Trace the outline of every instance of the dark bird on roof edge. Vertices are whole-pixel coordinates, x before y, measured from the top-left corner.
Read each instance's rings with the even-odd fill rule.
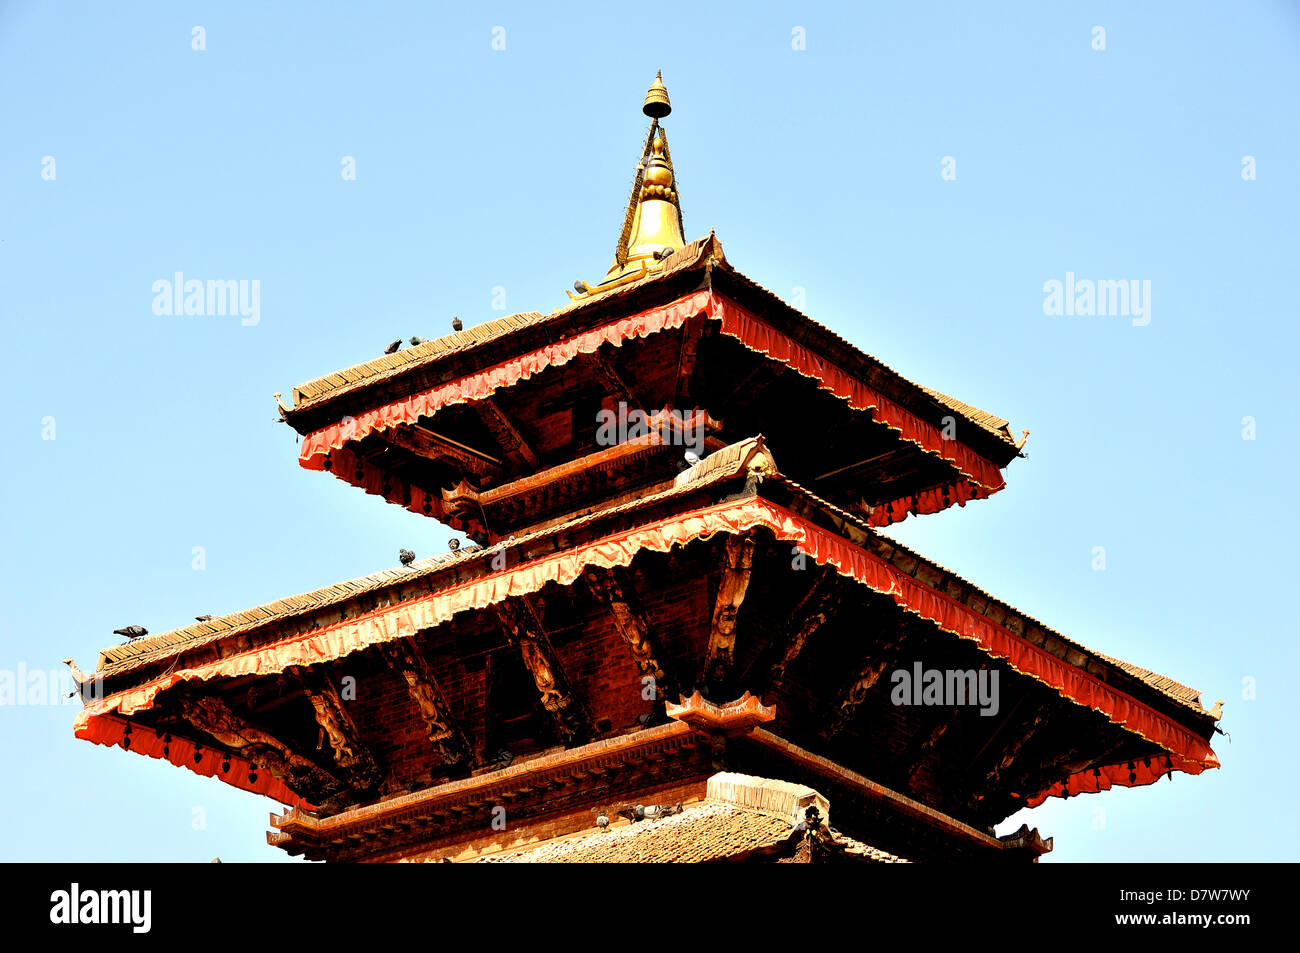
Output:
[[[453,316],[452,324],[453,330],[458,332],[463,329],[463,324],[461,320],[458,316]]]
[[[203,614],[195,617],[196,621],[203,622],[210,621],[216,618],[210,614]]]
[[[409,343],[413,346],[417,346],[421,344],[425,343],[429,340],[417,335],[413,336],[409,339]]]
[[[408,567],[416,560],[416,555],[414,552],[407,549],[399,549],[399,559],[402,565]]]
[[[392,354],[398,351],[402,345],[402,341],[399,339],[388,345],[384,350],[384,355]]]
[[[130,640],[140,638],[148,634],[148,630],[144,627],[137,625],[132,625],[114,630],[114,633],[125,637]]]

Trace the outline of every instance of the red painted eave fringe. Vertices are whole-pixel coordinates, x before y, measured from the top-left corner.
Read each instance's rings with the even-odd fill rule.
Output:
[[[79,713],[74,725],[74,733],[77,738],[108,746],[117,746],[149,757],[166,760],[206,777],[217,777],[220,781],[250,792],[268,796],[283,804],[313,808],[266,771],[258,772],[252,764],[241,758],[213,748],[203,748],[185,739],[159,735],[147,726],[109,715],[93,715],[89,706]]]
[[[368,492],[385,494],[382,488],[384,477],[375,467],[359,466],[353,458],[326,463],[326,458],[352,440],[359,440],[371,433],[414,422],[452,404],[484,399],[549,367],[561,366],[581,354],[592,354],[607,342],[618,347],[627,341],[680,327],[697,314],[720,322],[722,332],[733,337],[752,350],[764,354],[817,381],[820,386],[899,433],[900,437],[947,461],[978,486],[979,493],[966,492],[966,498],[989,495],[1006,485],[997,466],[960,442],[943,438],[943,432],[764,322],[753,313],[722,296],[704,289],[664,306],[650,309],[469,375],[331,425],[305,436],[300,448],[300,465],[311,470],[331,469],[344,480],[366,486]],[[426,509],[423,496],[407,505],[412,510]],[[440,510],[441,499],[429,501],[429,509]],[[937,505],[937,498],[926,502],[927,507]],[[917,512],[933,511],[918,507]]]
[[[668,552],[672,547],[721,533],[738,534],[763,526],[781,540],[793,542],[817,562],[892,598],[900,607],[930,621],[951,634],[976,642],[988,655],[1004,660],[1012,669],[1047,684],[1064,697],[1098,711],[1114,723],[1155,743],[1168,752],[1170,768],[1164,767],[1165,754],[1135,768],[1104,768],[1098,776],[1089,771],[1070,778],[1071,793],[1149,783],[1170,769],[1195,774],[1220,763],[1207,742],[1192,731],[1123,692],[1051,654],[865,550],[806,521],[770,501],[754,498],[707,507],[640,527],[324,627],[314,633],[255,648],[218,661],[179,670],[110,696],[81,712],[77,734],[82,737],[83,720],[92,723],[116,711],[125,716],[150,707],[159,693],[182,681],[272,674],[296,665],[306,666],[337,659],[375,644],[399,638],[442,624],[461,612],[485,608],[508,598],[536,592],[550,582],[571,586],[588,566],[607,568],[628,566],[639,551]],[[1057,785],[1029,797],[1030,807],[1066,789]]]

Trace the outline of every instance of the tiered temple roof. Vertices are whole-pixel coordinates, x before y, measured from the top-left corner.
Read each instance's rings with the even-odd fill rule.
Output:
[[[291,805],[274,823],[269,842],[312,859],[676,860],[1035,859],[1051,845],[1027,829],[999,840],[991,826],[1024,805],[1218,766],[1209,744],[1217,721],[1190,687],[1086,648],[880,533],[881,526],[993,494],[1020,448],[1004,420],[907,380],[790,307],[731,267],[714,235],[686,244],[666,136],[667,94],[658,80],[646,102],[652,122],[613,264],[601,284],[578,283],[563,308],[494,320],[300,385],[282,416],[303,438],[299,461],[476,537],[460,550],[103,650],[75,728],[79,737],[156,757]],[[652,804],[654,819],[593,830],[593,811]],[[897,674],[941,672],[937,695],[899,696]],[[608,440],[597,424],[636,412],[646,427]],[[990,698],[944,695],[943,672],[950,687],[994,685]],[[821,813],[794,817],[795,801]]]

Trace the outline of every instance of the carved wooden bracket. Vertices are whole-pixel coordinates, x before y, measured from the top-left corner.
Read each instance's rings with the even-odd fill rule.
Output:
[[[734,658],[737,617],[748,587],[752,567],[755,542],[752,534],[726,536],[722,577],[715,600],[704,670],[706,683],[712,685],[724,684],[730,674]]]
[[[342,786],[338,780],[318,765],[295,751],[268,732],[238,715],[222,700],[208,696],[190,696],[180,695],[171,702],[182,718],[198,730],[205,733],[258,768],[281,780],[294,791],[312,803],[320,803]]]
[[[509,641],[519,647],[523,660],[533,677],[544,707],[552,714],[560,731],[568,743],[578,743],[586,740],[590,733],[591,718],[580,700],[574,695],[556,652],[544,630],[533,606],[525,597],[508,599],[496,605],[495,610]]]
[[[382,778],[382,773],[369,749],[365,744],[338,691],[323,671],[307,668],[295,667],[288,672],[300,679],[304,694],[311,703],[317,723],[322,731],[318,749],[327,741],[335,763],[353,788],[364,791],[375,787]]]
[[[451,525],[469,534],[485,532],[485,521],[478,492],[463,478],[454,489],[442,489],[441,494],[444,502],[445,520]]]
[[[450,707],[438,685],[431,667],[409,639],[399,639],[379,644],[380,653],[392,670],[400,674],[406,682],[408,693],[415,704],[424,722],[429,740],[444,763],[455,765],[469,764],[471,757],[471,747],[462,728],[451,712]]]
[[[633,584],[624,570],[589,567],[584,571],[584,578],[594,598],[609,610],[614,627],[628,646],[642,676],[655,679],[657,707],[662,707],[664,701],[675,689],[663,666],[661,653],[650,631],[650,626]]]

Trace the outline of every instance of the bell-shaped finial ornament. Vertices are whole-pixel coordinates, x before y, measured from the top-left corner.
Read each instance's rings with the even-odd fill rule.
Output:
[[[660,70],[649,88],[643,106],[643,112],[648,116],[657,120],[668,116],[671,112],[671,106],[666,88],[662,81],[662,74]]]

